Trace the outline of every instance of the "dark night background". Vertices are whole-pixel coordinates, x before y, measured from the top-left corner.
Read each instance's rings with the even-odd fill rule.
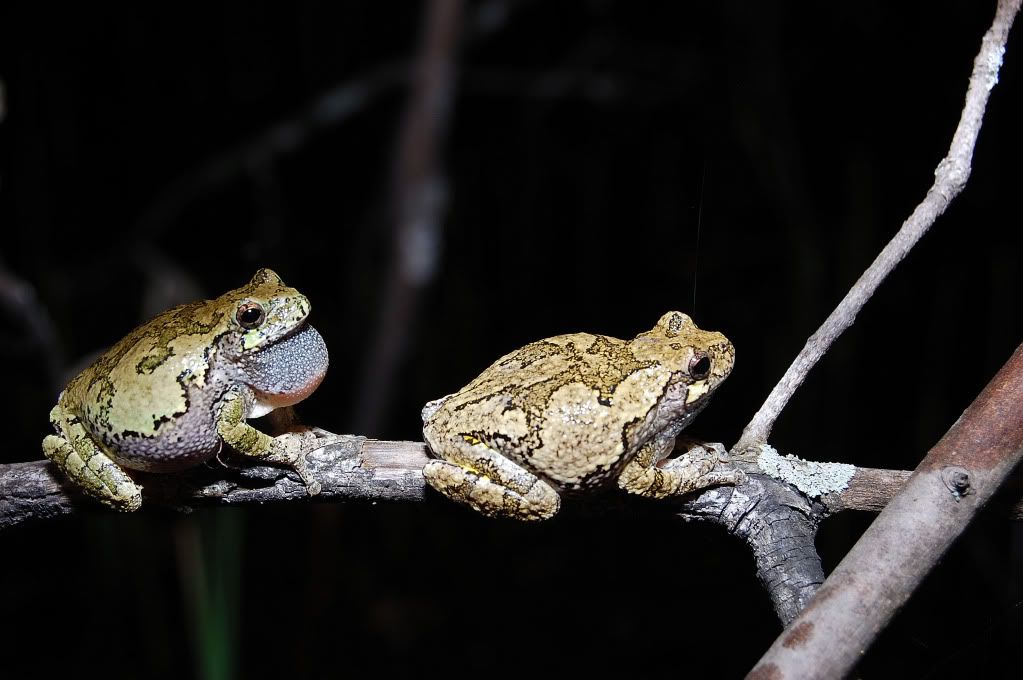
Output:
[[[408,80],[401,75],[419,48],[424,2],[148,5],[118,11],[89,4],[6,2],[0,10],[0,215],[3,270],[29,284],[56,325],[56,345],[41,348],[12,309],[3,310],[5,440],[0,463],[38,459],[50,409],[65,377],[149,315],[180,301],[222,293],[269,265],[313,300],[313,321],[329,345],[333,364],[324,385],[299,409],[308,423],[383,439],[420,439],[420,405],[460,387],[498,356],[535,338],[581,330],[631,338],[671,308],[692,313],[700,326],[725,332],[737,347],[737,369],[690,432],[731,444],[799,349],[925,194],[958,120],[972,60],[994,13],[994,2],[800,4],[487,1],[466,6],[442,164],[447,180],[437,268],[398,342],[404,351],[385,410],[367,417],[360,394],[383,387],[366,377],[392,256],[392,171]],[[745,547],[714,526],[566,512],[541,527],[488,520],[434,497],[423,506],[296,505],[122,517],[101,513],[24,527],[0,535],[3,606],[0,675],[11,678],[101,670],[107,677],[256,677],[449,672],[456,675],[611,672],[678,677],[703,667],[733,678],[750,669],[780,630]],[[874,467],[912,469],[1023,340],[1018,208],[1023,43],[1017,26],[987,112],[969,185],[818,366],[777,424],[771,442],[785,453]],[[864,658],[862,677],[984,675],[1021,662],[1023,531],[996,516],[985,516],[965,535]],[[868,514],[847,513],[823,524],[818,543],[827,570],[833,567],[871,521]],[[364,90],[340,90],[351,115],[321,118],[323,96],[353,83]]]

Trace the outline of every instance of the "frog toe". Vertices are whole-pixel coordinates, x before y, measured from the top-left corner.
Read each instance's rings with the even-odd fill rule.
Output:
[[[141,488],[132,478],[111,459],[97,448],[93,448],[84,458],[67,440],[50,434],[43,440],[42,449],[47,458],[58,468],[80,489],[88,495],[111,508],[121,512],[133,512],[139,509],[142,503]]]
[[[537,521],[552,518],[560,508],[560,497],[550,485],[536,477],[527,489],[514,489],[488,477],[443,460],[432,460],[424,466],[423,475],[430,486],[446,497],[469,506],[487,517],[504,517],[527,521]]]

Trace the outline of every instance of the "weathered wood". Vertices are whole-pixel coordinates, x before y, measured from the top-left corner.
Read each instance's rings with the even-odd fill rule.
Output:
[[[806,609],[790,625],[761,659],[751,675],[778,678],[844,678],[902,605],[1023,458],[1023,344],[939,442],[825,582]]]
[[[374,440],[352,435],[341,435],[338,442],[309,456],[309,470],[323,487],[316,501],[356,501],[421,502],[426,494],[421,469],[429,458],[425,443]],[[249,460],[224,458],[223,465],[215,462],[178,475],[139,475],[144,494],[144,510],[154,505],[179,507],[310,500],[295,474],[279,467],[253,466]],[[61,475],[44,460],[0,466],[0,530],[35,519],[45,519],[82,511],[104,511],[102,507],[66,484]],[[846,510],[880,511],[910,475],[907,471],[856,468],[847,489],[821,497],[820,503],[781,480],[773,480],[772,491],[794,503],[791,492],[800,497],[800,507],[812,508],[818,519]],[[714,493],[709,492],[688,500],[682,507],[692,509],[687,517],[715,518],[727,508]],[[1023,485],[1016,484],[998,501],[1012,519],[1023,519]],[[741,465],[749,474],[770,481],[753,463]],[[761,494],[743,488],[743,496],[757,500]],[[741,503],[728,510],[741,513],[748,507]]]
[[[338,441],[312,453],[308,457],[309,471],[323,487],[316,501],[346,500],[367,501],[423,501],[424,485],[421,470],[427,459],[425,443],[378,441],[356,436],[341,436]],[[206,464],[185,473],[137,475],[143,487],[143,509],[169,506],[180,509],[203,505],[227,505],[289,501],[310,499],[296,473],[282,468],[250,465],[247,461],[224,460],[225,464]],[[45,460],[0,466],[0,530],[29,521],[85,511],[104,511],[103,507],[69,486],[57,470]]]

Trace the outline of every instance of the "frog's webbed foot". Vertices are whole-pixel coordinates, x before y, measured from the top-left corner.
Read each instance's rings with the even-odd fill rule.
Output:
[[[690,440],[685,441],[688,448],[686,452],[662,465],[658,465],[659,461],[673,449],[674,437],[650,442],[642,447],[634,458],[622,470],[618,478],[619,487],[630,493],[646,497],[660,499],[680,495],[718,485],[739,485],[746,481],[746,474],[731,466],[724,449],[720,445],[704,444]]]
[[[285,465],[293,469],[299,476],[307,488],[309,495],[318,495],[322,488],[320,484],[309,469],[308,458],[310,454],[336,444],[350,444],[351,436],[339,435],[322,428],[295,424],[289,431],[273,437],[273,441],[279,443],[283,448],[283,452],[279,456],[272,454],[267,460]]]
[[[75,426],[71,426],[70,436],[74,437],[75,447],[61,436],[47,435],[41,444],[46,457],[88,495],[115,510],[123,512],[132,512],[138,510],[142,502],[141,489],[126,472],[104,453],[82,432],[80,437],[76,435]]]
[[[279,446],[281,450],[270,454],[265,458],[270,462],[282,464],[294,470],[305,485],[309,496],[319,495],[322,486],[312,475],[308,468],[307,455],[325,445],[315,433],[308,431],[288,432],[273,438],[275,448]]]
[[[426,480],[435,490],[451,499],[464,504],[489,517],[505,517],[528,521],[547,519],[556,514],[560,506],[560,497],[553,487],[530,472],[481,443],[471,444],[466,441],[455,440],[437,452],[444,459],[433,459],[424,466],[423,473]]]

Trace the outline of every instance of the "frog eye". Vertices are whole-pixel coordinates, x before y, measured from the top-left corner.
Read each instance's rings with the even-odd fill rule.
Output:
[[[704,355],[705,356],[697,356],[692,359],[689,366],[689,374],[696,380],[703,380],[707,378],[711,370],[711,362],[710,358]]]
[[[246,302],[239,306],[236,315],[236,319],[241,326],[246,329],[252,329],[257,327],[262,324],[265,319],[265,312],[262,306],[254,302]]]

